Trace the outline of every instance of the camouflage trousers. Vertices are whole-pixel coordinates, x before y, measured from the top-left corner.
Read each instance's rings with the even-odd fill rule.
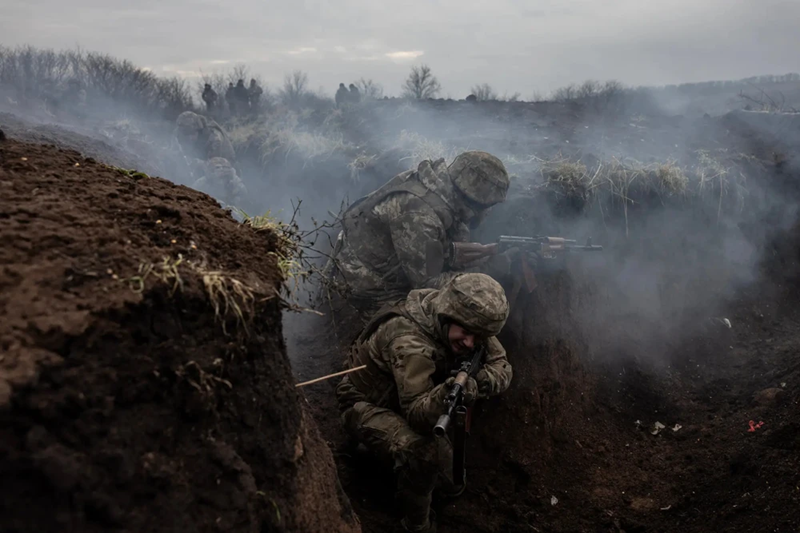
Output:
[[[403,520],[410,530],[426,531],[430,526],[430,508],[434,489],[438,486],[443,486],[449,491],[452,487],[452,446],[448,438],[439,438],[421,435],[412,429],[404,418],[396,412],[365,401],[359,401],[342,410],[342,422],[349,435],[367,448],[369,452],[393,467],[396,478],[395,498],[404,516]],[[353,397],[353,387],[345,379],[337,388],[337,395]]]

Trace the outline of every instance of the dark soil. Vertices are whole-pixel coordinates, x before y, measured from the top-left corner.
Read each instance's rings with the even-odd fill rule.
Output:
[[[19,115],[0,111],[0,126],[9,137],[25,142],[40,144],[53,145],[59,148],[74,150],[86,157],[94,158],[107,164],[126,169],[134,169],[151,175],[168,176],[171,181],[179,183],[190,183],[188,168],[178,154],[165,148],[167,142],[128,131],[124,122],[118,125],[107,123],[90,127],[66,123],[53,123],[45,118],[38,119],[32,114]]]
[[[3,532],[88,531],[251,531],[360,531],[360,527],[337,480],[331,455],[312,420],[304,413],[282,342],[280,306],[276,295],[282,280],[272,255],[278,243],[274,234],[238,224],[208,196],[158,178],[126,175],[69,150],[9,140],[0,143],[0,457],[0,512]],[[251,305],[227,292],[243,308],[243,323],[224,305],[216,315],[202,278],[214,270],[251,288],[256,301]],[[180,284],[160,266],[174,265]],[[145,265],[155,265],[152,274],[141,280]]]

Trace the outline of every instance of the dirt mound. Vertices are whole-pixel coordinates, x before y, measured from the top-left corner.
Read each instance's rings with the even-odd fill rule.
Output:
[[[0,142],[0,353],[0,492],[4,531],[360,531],[360,527],[339,485],[330,453],[300,403],[282,341],[278,291],[283,280],[273,254],[279,244],[275,233],[238,224],[208,196],[158,178],[121,172],[68,150],[8,140]]]
[[[169,148],[168,132],[172,124],[163,122],[153,126],[151,134],[163,137],[158,139],[141,133],[134,127],[124,121],[113,123],[96,123],[92,127],[66,123],[54,123],[43,117],[39,119],[30,114],[24,117],[14,114],[0,111],[0,126],[9,137],[25,142],[52,145],[65,149],[75,150],[86,156],[102,161],[107,164],[127,169],[136,169],[150,175],[169,176],[170,180],[177,183],[191,183],[187,165],[177,152]]]

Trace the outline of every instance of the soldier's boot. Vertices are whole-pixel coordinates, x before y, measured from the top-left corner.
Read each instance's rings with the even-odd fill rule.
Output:
[[[452,479],[453,469],[453,453],[452,446],[449,439],[442,438],[437,440],[439,468],[435,489],[437,496],[447,499],[454,499],[462,495],[466,488],[466,482],[462,485],[456,485]]]
[[[419,527],[415,528],[408,525],[407,517],[401,520],[401,527],[406,531],[417,533],[437,533],[436,515],[432,508],[429,512],[428,524],[420,529]]]
[[[444,475],[440,475],[437,481],[436,492],[440,497],[447,499],[453,499],[457,498],[463,494],[466,488],[466,482],[461,485],[457,485],[448,477]]]
[[[438,477],[438,473],[434,464],[424,458],[420,458],[413,456],[407,456],[396,465],[397,477],[397,485],[396,500],[402,510],[403,516],[401,524],[406,531],[429,533],[436,533],[435,513],[431,509],[433,491]]]

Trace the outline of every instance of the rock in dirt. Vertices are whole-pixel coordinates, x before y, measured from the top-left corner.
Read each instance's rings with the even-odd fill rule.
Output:
[[[340,486],[331,454],[299,400],[282,339],[280,305],[275,296],[282,282],[272,251],[278,246],[277,235],[239,224],[210,197],[162,179],[122,172],[67,150],[9,140],[0,145],[0,405],[0,507],[3,531],[157,532],[218,531],[360,531],[360,526]],[[234,314],[225,299],[242,311]]]
[[[2,142],[6,140],[7,139],[5,134],[1,128],[0,131],[0,142]]]
[[[786,401],[787,397],[786,391],[780,388],[769,388],[759,392],[754,395],[754,400],[759,406],[766,407],[778,406],[782,404]]]

